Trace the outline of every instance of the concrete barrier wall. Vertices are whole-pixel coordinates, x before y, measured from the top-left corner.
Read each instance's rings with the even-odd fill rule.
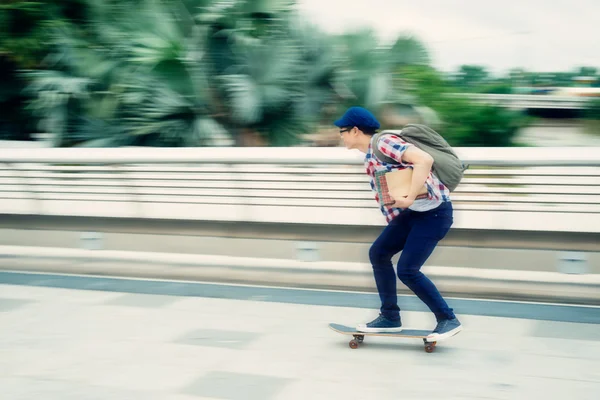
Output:
[[[3,269],[207,280],[374,290],[366,251],[386,223],[373,200],[359,155],[340,149],[76,149],[0,150],[0,263]],[[471,165],[457,191],[451,195],[456,212],[454,227],[425,265],[448,292],[466,296],[476,295],[531,298],[552,301],[596,302],[599,293],[596,281],[600,270],[600,149],[457,149],[464,160]]]

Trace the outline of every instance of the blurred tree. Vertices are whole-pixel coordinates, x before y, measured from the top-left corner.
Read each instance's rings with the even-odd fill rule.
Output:
[[[474,91],[479,86],[485,83],[489,76],[489,74],[485,67],[476,65],[462,65],[456,75],[454,81],[456,85],[463,90]]]
[[[584,111],[584,119],[583,123],[585,131],[596,135],[600,135],[600,98],[593,98],[589,100],[585,110]]]
[[[587,66],[589,67],[580,67],[578,74],[581,76],[589,76],[593,77],[597,75],[597,68],[595,67],[591,67]]]
[[[424,44],[416,38],[411,36],[399,36],[389,52],[389,61],[394,67],[410,65],[422,65],[429,66],[431,61],[429,54]]]
[[[222,145],[234,140],[238,145],[289,145],[299,143],[303,134],[310,131],[318,119],[321,106],[328,98],[334,73],[333,59],[329,54],[327,36],[295,19],[288,1],[251,2],[239,1],[162,1],[156,0],[90,1],[85,13],[90,20],[84,32],[72,26],[64,26],[54,31],[54,49],[45,70],[29,71],[26,75],[31,83],[26,91],[36,98],[31,104],[32,111],[42,119],[45,130],[53,133],[55,146],[105,146],[128,145],[177,146]]]
[[[593,120],[600,121],[600,98],[593,98],[588,101],[586,107],[584,111],[584,114],[585,118]]]
[[[215,81],[231,127],[236,131],[239,144],[260,142],[280,146],[299,143],[303,134],[311,131],[318,119],[321,104],[327,100],[333,68],[332,59],[328,56],[326,35],[300,21],[291,10],[289,1],[271,1],[254,4],[233,5],[232,10],[239,7],[249,20],[233,21],[220,18],[211,27],[208,46],[215,62]],[[260,29],[255,29],[258,18]]]
[[[31,134],[36,132],[35,121],[31,121],[31,116],[26,108],[26,104],[30,100],[22,91],[28,82],[17,72],[23,69],[32,69],[42,67],[45,59],[50,51],[52,29],[72,23],[84,23],[85,16],[83,11],[85,7],[83,0],[71,0],[59,2],[49,1],[36,1],[12,0],[1,2],[0,7],[0,69],[2,70],[3,84],[0,97],[0,137],[7,139],[31,139]]]
[[[184,36],[185,25],[179,23],[182,16],[174,13],[163,2],[152,0],[141,3],[131,1],[127,4],[95,3],[92,8],[94,16],[89,35],[81,35],[74,31],[64,29],[54,35],[57,49],[52,58],[55,62],[46,71],[36,71],[29,74],[33,84],[27,89],[38,96],[31,106],[45,123],[45,128],[54,134],[56,146],[86,145],[90,146],[141,145],[166,146],[190,146],[208,144],[224,130],[209,115],[210,92],[206,89],[207,71],[200,56],[203,41],[198,31],[192,30],[189,37]],[[127,6],[136,3],[136,18],[132,19]]]
[[[358,105],[375,110],[390,94],[392,78],[390,66],[387,62],[388,50],[380,47],[373,31],[369,29],[364,29],[356,32],[344,34],[335,38],[334,49],[339,67],[336,78],[337,83],[347,89],[346,101],[342,106]]]
[[[30,1],[13,1],[0,4],[0,52],[18,68],[29,68],[37,66],[45,54],[44,28],[51,22],[46,17],[44,12],[42,3]]]
[[[571,71],[551,72],[543,72],[527,71],[520,69],[514,69],[509,72],[508,79],[512,82],[514,86],[531,87],[573,87],[578,85],[576,78],[580,77],[595,78],[590,84],[594,86],[600,85],[600,79],[597,68],[593,67],[580,67]]]
[[[366,29],[339,35],[327,35],[306,21],[295,9],[293,0],[112,0],[20,1],[3,2],[0,9],[0,67],[10,81],[0,89],[0,132],[11,131],[14,137],[25,137],[39,119],[42,131],[52,133],[54,146],[113,146],[134,145],[157,146],[258,145],[288,146],[302,143],[304,134],[313,132],[325,116],[329,127],[331,113],[337,114],[349,105],[361,105],[379,112],[384,106],[405,107],[430,120],[436,119],[433,107],[450,126],[453,120],[439,100],[449,88],[432,67],[426,47],[414,37],[401,36],[389,47],[380,46],[374,32]],[[488,81],[486,70],[468,67],[463,72],[462,85],[474,85]],[[25,118],[15,117],[20,109]]]
[[[32,135],[35,131],[35,124],[25,108],[29,99],[22,93],[25,82],[17,73],[17,66],[14,60],[9,58],[6,54],[0,54],[0,76],[2,76],[2,83],[0,86],[0,140],[32,140]]]
[[[442,78],[436,70],[430,67],[416,66],[407,66],[402,69],[402,73],[405,79],[411,83],[407,90],[417,98],[418,103],[429,107],[435,110],[441,120],[439,131],[450,144],[456,146],[511,146],[518,130],[525,121],[519,113],[498,107],[477,105],[463,98],[453,97],[454,88]]]

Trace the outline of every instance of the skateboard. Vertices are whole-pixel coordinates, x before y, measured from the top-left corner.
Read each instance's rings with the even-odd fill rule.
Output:
[[[432,353],[435,349],[437,341],[429,342],[425,339],[433,331],[427,330],[422,330],[406,329],[399,332],[381,332],[377,333],[357,331],[355,328],[333,323],[329,323],[329,327],[333,330],[340,333],[350,335],[354,337],[349,343],[349,347],[353,349],[357,349],[359,345],[364,341],[364,337],[369,335],[374,336],[394,337],[411,338],[418,338],[423,339],[425,352]]]

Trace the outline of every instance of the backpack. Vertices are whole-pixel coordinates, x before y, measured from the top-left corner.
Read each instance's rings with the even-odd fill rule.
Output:
[[[382,161],[392,164],[397,164],[397,161],[390,158],[383,154],[378,148],[376,144],[379,139],[385,135],[397,135],[407,142],[411,143],[432,156],[434,160],[432,171],[449,190],[453,192],[461,181],[468,166],[461,161],[452,148],[441,135],[431,128],[427,126],[418,124],[408,124],[401,130],[388,130],[375,134],[374,141],[373,151],[376,157]]]

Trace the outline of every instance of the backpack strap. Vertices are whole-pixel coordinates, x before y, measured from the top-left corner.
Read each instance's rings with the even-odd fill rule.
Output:
[[[382,153],[379,149],[377,145],[380,138],[387,135],[391,135],[400,136],[401,131],[382,131],[374,135],[372,140],[373,144],[373,153],[379,160],[389,164],[394,164],[399,165],[398,161]]]

